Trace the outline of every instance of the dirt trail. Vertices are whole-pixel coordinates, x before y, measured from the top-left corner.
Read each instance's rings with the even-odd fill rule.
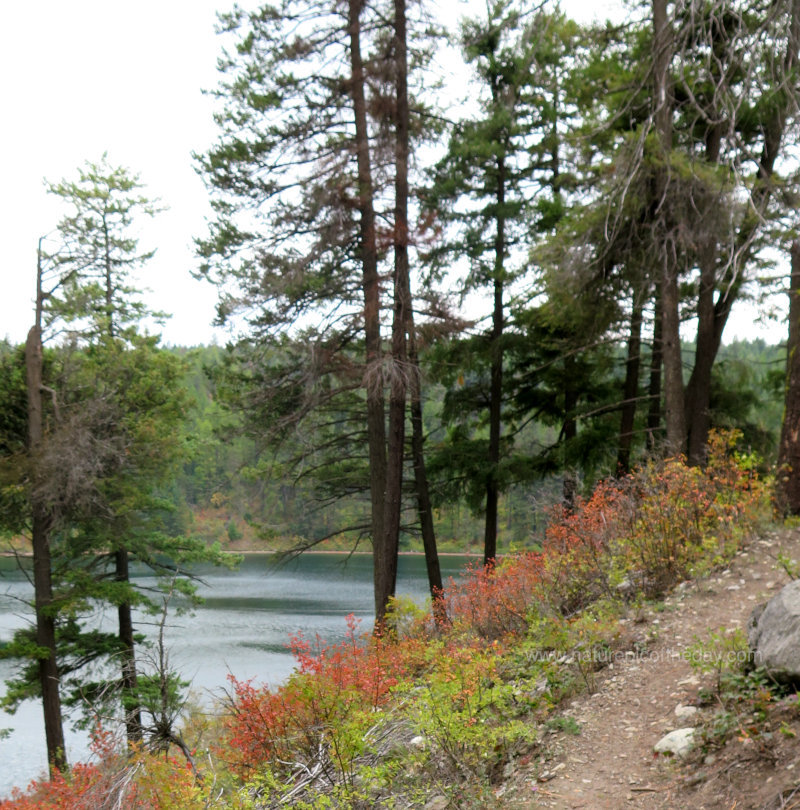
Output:
[[[746,627],[752,609],[778,591],[789,579],[775,562],[779,550],[795,559],[800,558],[800,530],[766,534],[737,555],[728,568],[697,583],[685,583],[665,601],[663,611],[646,610],[643,623],[627,622],[631,636],[649,636],[644,655],[624,654],[596,676],[595,691],[572,700],[564,713],[578,722],[581,730],[576,736],[562,732],[546,737],[547,758],[537,780],[529,780],[516,794],[527,792],[523,807],[587,808],[591,810],[692,808],[712,810],[795,806],[770,799],[800,783],[800,747],[794,739],[782,746],[774,764],[752,755],[747,742],[733,740],[723,751],[704,760],[697,756],[689,766],[653,753],[653,745],[669,731],[699,724],[707,708],[696,712],[678,707],[695,707],[702,682],[681,653],[698,638],[706,638],[710,629]]]

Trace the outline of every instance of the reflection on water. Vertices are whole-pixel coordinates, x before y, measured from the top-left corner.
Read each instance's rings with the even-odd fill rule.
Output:
[[[197,591],[206,601],[190,615],[171,615],[165,635],[171,663],[204,699],[210,700],[224,688],[229,675],[275,685],[290,675],[294,662],[287,648],[290,633],[332,642],[343,638],[347,629],[343,618],[352,612],[368,628],[373,618],[372,555],[310,554],[276,569],[271,554],[251,554],[235,572],[200,566],[194,572],[200,579]],[[29,701],[14,716],[0,715],[0,727],[15,729],[8,740],[0,740],[0,797],[6,795],[14,785],[22,786],[45,771],[46,762],[40,704]],[[32,587],[13,559],[0,557],[0,643],[9,639],[15,629],[31,622],[31,615],[25,603],[32,595]],[[428,590],[423,557],[402,555],[399,565],[397,593],[422,602]],[[86,736],[67,730],[69,759],[78,759],[86,755]],[[441,558],[443,577],[456,576],[467,558],[456,556]],[[157,635],[156,620],[146,615],[137,615],[137,629],[152,639]],[[154,585],[155,581],[140,569],[132,573],[137,584],[143,587]],[[9,662],[0,661],[0,680],[5,681],[14,669]],[[102,626],[112,628],[115,616],[111,612],[98,618]]]

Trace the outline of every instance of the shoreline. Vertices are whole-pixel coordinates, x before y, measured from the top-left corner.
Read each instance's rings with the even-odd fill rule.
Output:
[[[307,550],[295,556],[306,555],[327,555],[350,556],[356,555],[371,556],[373,552],[367,551],[324,550]],[[259,554],[286,554],[291,552],[262,549],[228,550],[222,548],[222,554],[245,556]],[[460,551],[438,552],[438,557],[456,557],[460,556],[480,558],[484,555],[480,552]],[[29,551],[10,551],[2,550],[0,554],[0,558],[32,558],[33,554]],[[402,556],[424,557],[424,551],[400,551],[397,555]]]

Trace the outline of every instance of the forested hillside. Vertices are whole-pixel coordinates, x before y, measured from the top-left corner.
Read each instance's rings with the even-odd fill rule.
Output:
[[[323,548],[354,548],[360,531],[336,533],[363,522],[367,504],[366,482],[359,491],[336,500],[321,492],[313,471],[298,470],[292,465],[299,448],[290,441],[266,447],[243,429],[239,415],[228,410],[216,387],[227,355],[221,346],[169,349],[188,364],[186,383],[193,396],[187,424],[188,457],[175,482],[176,508],[185,530],[232,549],[258,548],[280,550],[330,537]],[[775,462],[783,408],[785,349],[758,341],[723,344],[715,371],[711,408],[715,427],[741,430],[743,445],[761,456],[765,469]],[[431,460],[431,479],[437,540],[442,551],[482,551],[483,505],[452,461],[452,455],[468,453],[469,443],[460,448],[458,436],[444,418],[449,391],[443,382],[426,385],[424,407],[425,432]],[[549,510],[562,501],[564,469],[542,463],[557,437],[549,422],[531,422],[517,438],[517,461],[499,502],[498,539],[500,552],[533,547],[541,542]],[[614,473],[615,456],[609,452],[604,462],[575,465],[581,494],[589,494],[595,482]],[[413,511],[409,509],[400,546],[405,550],[421,550],[421,540]],[[620,383],[625,358],[619,348],[609,370],[608,388],[613,391]],[[434,378],[436,358],[421,358],[428,378]],[[639,427],[636,456],[642,458],[644,426]],[[303,443],[325,442],[323,437],[304,436]],[[362,536],[359,550],[368,550],[369,544]],[[686,358],[692,357],[693,346],[685,346]],[[614,425],[615,416],[606,417]]]

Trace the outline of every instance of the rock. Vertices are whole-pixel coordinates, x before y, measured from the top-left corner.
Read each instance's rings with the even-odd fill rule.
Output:
[[[419,735],[410,739],[408,743],[410,747],[417,748],[424,748],[426,741],[424,736]]]
[[[617,583],[616,589],[619,594],[624,597],[630,596],[635,590],[633,583],[628,578],[624,578],[618,585]]]
[[[654,751],[657,753],[673,755],[679,757],[684,757],[691,749],[696,731],[694,727],[688,727],[672,731],[657,742],[654,747]]]
[[[682,781],[685,785],[690,787],[695,786],[704,782],[708,778],[706,773],[702,771],[697,772],[688,776]]]
[[[694,706],[677,705],[674,711],[675,716],[680,719],[687,719],[697,714],[698,708]]]
[[[430,799],[424,806],[424,810],[446,810],[449,806],[449,801],[445,796],[437,795]]]
[[[800,682],[800,579],[790,583],[783,588],[764,605],[758,607],[752,612],[748,626],[748,642],[753,655],[753,661],[758,666],[762,666],[777,680],[793,683]]]

